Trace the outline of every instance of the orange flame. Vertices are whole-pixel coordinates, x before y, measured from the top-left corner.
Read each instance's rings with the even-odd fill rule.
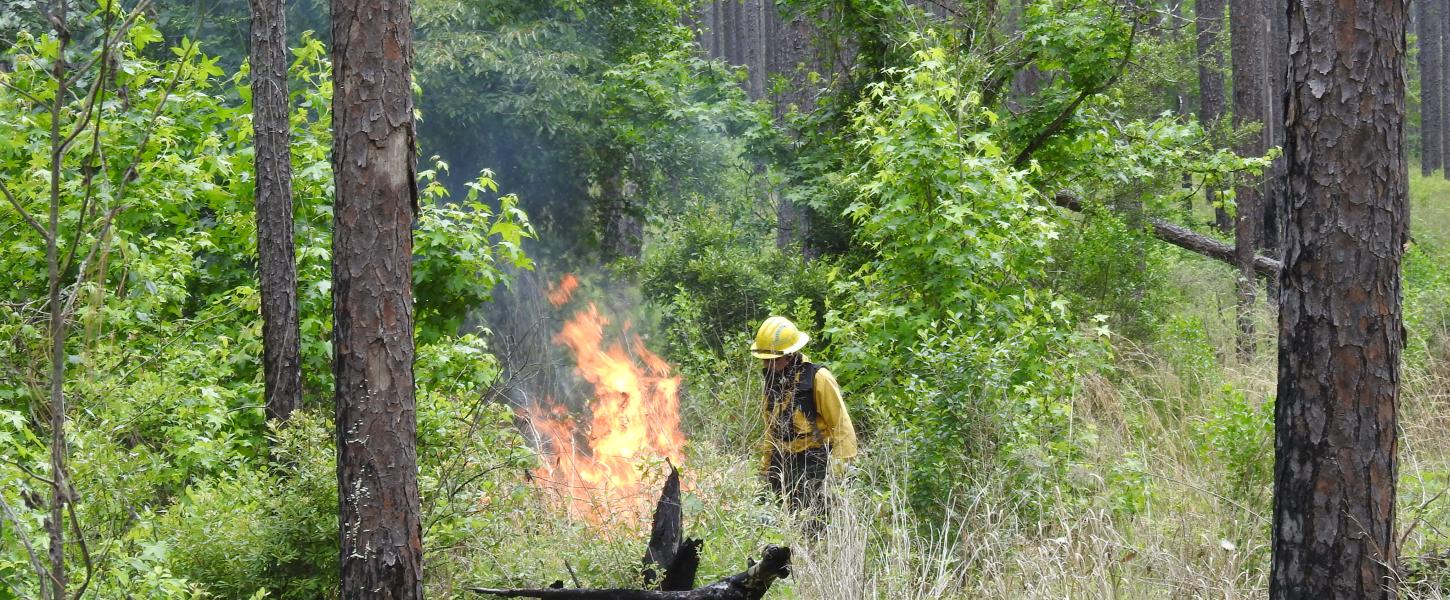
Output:
[[[643,489],[640,468],[643,463],[665,459],[682,464],[685,439],[681,432],[678,397],[680,378],[671,374],[671,365],[645,348],[641,338],[625,329],[625,343],[605,343],[605,327],[609,322],[592,302],[568,320],[553,342],[568,348],[576,360],[578,374],[594,387],[587,430],[580,431],[579,423],[562,404],[551,401],[522,410],[537,434],[545,460],[533,474],[546,487],[564,499],[571,513],[602,525],[610,516],[644,515],[656,490]],[[556,289],[572,292],[578,281],[569,275],[548,294],[553,303]]]
[[[572,274],[567,274],[556,284],[549,289],[547,293],[547,297],[550,303],[556,308],[560,307],[569,301],[579,286],[577,278]]]

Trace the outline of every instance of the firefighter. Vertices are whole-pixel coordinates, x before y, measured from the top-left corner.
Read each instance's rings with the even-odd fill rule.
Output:
[[[764,408],[767,426],[762,452],[762,468],[770,487],[793,510],[807,509],[818,514],[824,494],[823,483],[828,471],[842,469],[857,453],[857,442],[855,432],[836,379],[828,369],[812,362],[800,353],[810,338],[787,318],[773,315],[761,325],[751,349],[752,355],[763,360],[764,390]]]

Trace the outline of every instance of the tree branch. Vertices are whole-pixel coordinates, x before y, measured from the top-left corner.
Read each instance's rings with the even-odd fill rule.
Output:
[[[1013,168],[1020,168],[1030,160],[1033,153],[1064,128],[1081,103],[1091,96],[1100,93],[1115,84],[1124,72],[1131,59],[1135,40],[1139,30],[1139,21],[1135,16],[1124,54],[1115,73],[1101,84],[1084,89],[1072,102],[1059,113],[1057,117],[1033,138],[1019,153],[1013,160]]]
[[[1,179],[0,181],[0,191],[26,222],[41,235],[43,241],[49,242],[49,232],[42,224],[21,205]]]
[[[1194,231],[1186,227],[1160,219],[1151,217],[1146,220],[1151,226],[1154,237],[1179,247],[1229,265],[1237,265],[1234,246]],[[1267,278],[1277,278],[1281,268],[1280,261],[1260,255],[1254,255],[1254,270],[1261,276]],[[1080,198],[1068,191],[1058,191],[1052,198],[1055,205],[1077,212],[1086,212]]]

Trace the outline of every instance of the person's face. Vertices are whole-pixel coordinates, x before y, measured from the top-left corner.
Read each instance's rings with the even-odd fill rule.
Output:
[[[790,361],[790,356],[783,356],[771,359],[762,359],[763,364],[765,369],[772,372],[778,372],[784,370],[788,365]]]

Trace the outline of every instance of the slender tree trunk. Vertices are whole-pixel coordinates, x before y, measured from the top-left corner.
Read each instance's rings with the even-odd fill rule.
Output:
[[[50,514],[46,524],[49,536],[50,583],[53,600],[67,600],[68,583],[65,559],[65,524],[66,506],[70,499],[67,493],[67,477],[66,404],[64,390],[66,371],[65,351],[66,333],[59,264],[59,223],[63,166],[62,111],[68,92],[66,82],[68,77],[66,60],[54,60],[52,75],[57,87],[51,103],[50,191],[46,249],[48,292],[50,360],[49,402],[51,479],[50,484]],[[66,26],[68,6],[66,0],[59,0],[51,6],[50,17],[58,43],[58,56],[65,57],[71,33]]]
[[[408,0],[332,0],[334,91],[333,112],[335,189],[333,260],[333,332],[342,599],[421,599],[422,556],[416,454],[411,228],[416,214],[415,145],[411,81],[412,29]]]
[[[749,98],[757,100],[757,80],[760,74],[756,63],[758,56],[756,43],[759,39],[758,21],[760,5],[757,0],[742,0],[741,9],[742,24],[741,29],[741,38],[742,46],[741,50],[742,62],[747,68],[747,78],[742,84]]]
[[[251,0],[251,66],[256,188],[256,212],[263,335],[266,412],[269,419],[286,419],[301,403],[300,341],[291,184],[289,105],[287,78],[286,16],[283,0]]]
[[[1395,508],[1399,362],[1404,340],[1401,312],[1400,262],[1407,239],[1408,190],[1404,135],[1406,2],[1402,0],[1295,0],[1290,7],[1291,79],[1288,113],[1289,200],[1285,206],[1284,259],[1280,297],[1279,378],[1275,415],[1275,471],[1271,599],[1386,599],[1396,597],[1393,568],[1396,563]]]
[[[1234,119],[1235,128],[1240,129],[1262,122],[1265,112],[1266,69],[1264,51],[1268,25],[1264,17],[1264,0],[1230,0],[1230,31],[1232,48]],[[1254,327],[1253,310],[1258,284],[1252,265],[1258,234],[1261,189],[1257,182],[1241,182],[1236,187],[1235,247],[1239,271],[1237,283],[1237,321],[1238,329],[1237,348],[1240,358],[1246,360],[1252,358],[1254,351]],[[1236,149],[1241,156],[1255,156],[1264,154],[1265,129],[1261,127],[1258,134],[1245,139]]]
[[[1440,130],[1440,164],[1441,176],[1450,180],[1450,153],[1445,150],[1450,147],[1446,142],[1450,137],[1450,111],[1446,105],[1446,99],[1450,99],[1450,43],[1445,40],[1446,33],[1450,33],[1450,8],[1445,5],[1443,0],[1430,0],[1434,7],[1438,7],[1438,16],[1440,16]]]
[[[1441,79],[1445,73],[1442,64],[1442,28],[1444,24],[1440,14],[1441,8],[1438,0],[1417,0],[1421,96],[1421,147],[1420,166],[1422,174],[1428,177],[1443,165],[1443,136],[1445,127],[1442,108],[1442,93],[1444,89]]]
[[[1440,153],[1441,161],[1437,168],[1441,168],[1443,177],[1450,180],[1450,154],[1447,150],[1446,140],[1450,140],[1450,112],[1447,108],[1446,98],[1450,98],[1450,43],[1444,39],[1446,33],[1450,31],[1450,6],[1438,5],[1440,49],[1439,62],[1441,68],[1439,79],[1440,83],[1438,96],[1440,100],[1440,105],[1438,134],[1440,141]],[[1433,3],[1437,0],[1428,0]]]
[[[777,12],[776,32],[771,54],[767,58],[770,73],[779,73],[788,80],[785,91],[774,99],[774,113],[777,123],[784,125],[788,114],[793,110],[809,112],[815,108],[810,71],[818,62],[814,45],[815,31],[810,19],[799,13],[782,16]],[[771,197],[776,208],[777,223],[776,246],[782,250],[799,243],[804,248],[810,225],[808,212],[780,194],[772,192]],[[769,10],[778,10],[773,5]]]
[[[1288,0],[1265,0],[1265,16],[1268,26],[1265,55],[1268,72],[1266,80],[1267,90],[1265,96],[1265,136],[1267,147],[1283,147],[1285,141],[1284,112],[1286,104],[1288,59],[1287,16]],[[1280,244],[1282,225],[1279,221],[1280,206],[1285,196],[1287,184],[1287,159],[1280,155],[1266,171],[1261,214],[1261,237],[1259,246],[1262,251],[1276,257]],[[1277,278],[1270,280],[1270,297],[1275,297]]]
[[[1197,35],[1198,70],[1200,103],[1199,122],[1207,129],[1213,129],[1224,113],[1225,97],[1225,83],[1223,73],[1224,57],[1218,43],[1223,27],[1224,0],[1199,0],[1196,4],[1195,20]],[[1227,211],[1221,207],[1215,209],[1216,227],[1226,234],[1231,228]],[[1216,191],[1208,187],[1205,191],[1206,200],[1212,205],[1218,201]]]

